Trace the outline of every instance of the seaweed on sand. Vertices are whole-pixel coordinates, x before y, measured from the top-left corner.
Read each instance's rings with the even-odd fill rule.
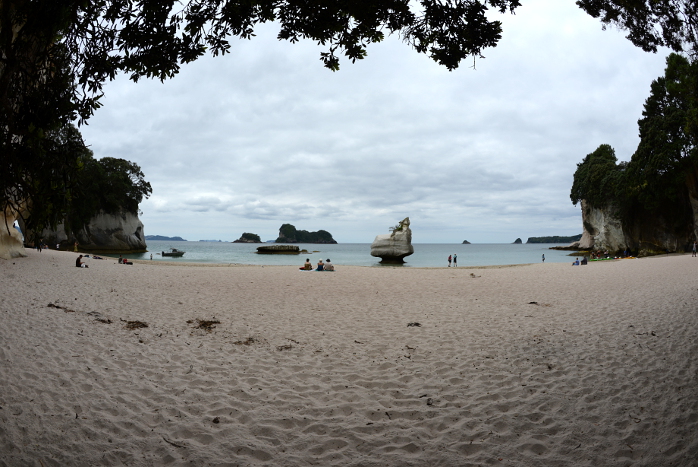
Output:
[[[216,326],[214,325],[219,324],[220,324],[220,321],[215,319],[211,320],[200,320],[198,319],[196,320],[198,324],[196,327],[198,329],[203,329],[207,331],[207,332],[211,332]]]
[[[139,321],[135,320],[137,321],[126,321],[126,329],[130,330],[134,330],[142,328],[147,328],[149,324]]]
[[[247,345],[247,346],[251,345],[256,342],[258,341],[252,337],[248,337],[245,341],[238,341],[234,342],[234,345]]]

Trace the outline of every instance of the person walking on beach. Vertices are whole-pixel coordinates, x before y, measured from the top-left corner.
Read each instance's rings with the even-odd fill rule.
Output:
[[[542,261],[544,264],[545,260],[545,256],[543,253],[542,257]]]
[[[692,249],[692,257],[696,257],[697,255],[697,243],[694,241]]]
[[[448,261],[448,267],[451,267],[452,260],[452,256],[450,255],[449,254]]]
[[[453,266],[456,267],[457,267],[457,254],[454,254],[453,257]]]

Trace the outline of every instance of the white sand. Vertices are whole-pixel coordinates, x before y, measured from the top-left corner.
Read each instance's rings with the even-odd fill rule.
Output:
[[[541,264],[504,268],[436,269],[341,267],[334,273],[302,272],[293,267],[162,266],[145,262],[126,267],[113,260],[88,260],[90,269],[74,268],[75,253],[29,251],[28,258],[0,262],[0,466],[166,465],[369,466],[695,466],[698,462],[698,259],[689,255],[598,263],[575,267],[565,264]],[[195,328],[197,318],[221,320],[211,332]],[[125,320],[147,322],[148,328],[127,331]]]

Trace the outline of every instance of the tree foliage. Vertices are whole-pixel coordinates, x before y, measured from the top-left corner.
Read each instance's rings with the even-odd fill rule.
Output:
[[[603,207],[616,199],[622,184],[624,165],[618,165],[615,151],[610,145],[602,144],[593,152],[589,154],[577,165],[577,169],[574,175],[570,198],[575,205],[583,199],[596,207]]]
[[[75,182],[66,217],[72,230],[79,230],[85,225],[98,213],[116,214],[122,212],[139,213],[139,205],[142,200],[149,197],[152,192],[151,184],[145,180],[143,172],[137,164],[123,159],[107,157],[97,160],[90,156],[81,158],[82,166],[77,183]]]
[[[690,52],[694,54],[698,52],[698,3],[693,0],[577,0],[577,5],[593,17],[601,19],[603,25],[612,25],[628,31],[628,38],[635,45],[646,51],[656,52],[661,47],[667,47],[676,52]]]
[[[628,166],[628,187],[633,196],[637,196],[641,204],[654,208],[664,200],[676,200],[684,190],[687,174],[696,169],[698,161],[698,62],[691,62],[683,56],[672,54],[667,59],[665,75],[652,82],[650,95],[644,105],[643,118],[638,121],[640,138],[640,143]]]
[[[94,159],[92,151],[85,146],[79,131],[74,125],[69,124],[54,131],[49,132],[39,140],[48,155],[38,161],[62,161],[57,167],[41,166],[33,168],[47,173],[43,181],[39,182],[32,178],[26,177],[33,182],[27,185],[31,190],[31,204],[28,215],[23,215],[23,221],[28,231],[40,232],[45,228],[65,221],[69,230],[79,230],[101,211],[111,214],[122,212],[139,213],[138,205],[144,198],[148,198],[152,192],[151,184],[145,180],[143,173],[138,165],[127,160],[107,157],[100,160]],[[36,211],[43,214],[39,216],[35,215]]]

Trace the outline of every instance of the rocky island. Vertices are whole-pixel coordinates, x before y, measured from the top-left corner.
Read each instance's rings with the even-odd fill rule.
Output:
[[[320,230],[316,232],[310,232],[303,230],[297,230],[296,227],[290,224],[283,224],[279,230],[279,236],[274,243],[305,243],[328,244],[334,244],[338,243],[335,241],[330,233],[324,230]]]
[[[181,238],[183,237],[176,236],[172,237],[157,235],[146,235],[144,240],[161,241],[186,241],[188,240]]]
[[[262,243],[260,236],[256,234],[246,232],[242,234],[240,238],[232,242],[235,243]]]

